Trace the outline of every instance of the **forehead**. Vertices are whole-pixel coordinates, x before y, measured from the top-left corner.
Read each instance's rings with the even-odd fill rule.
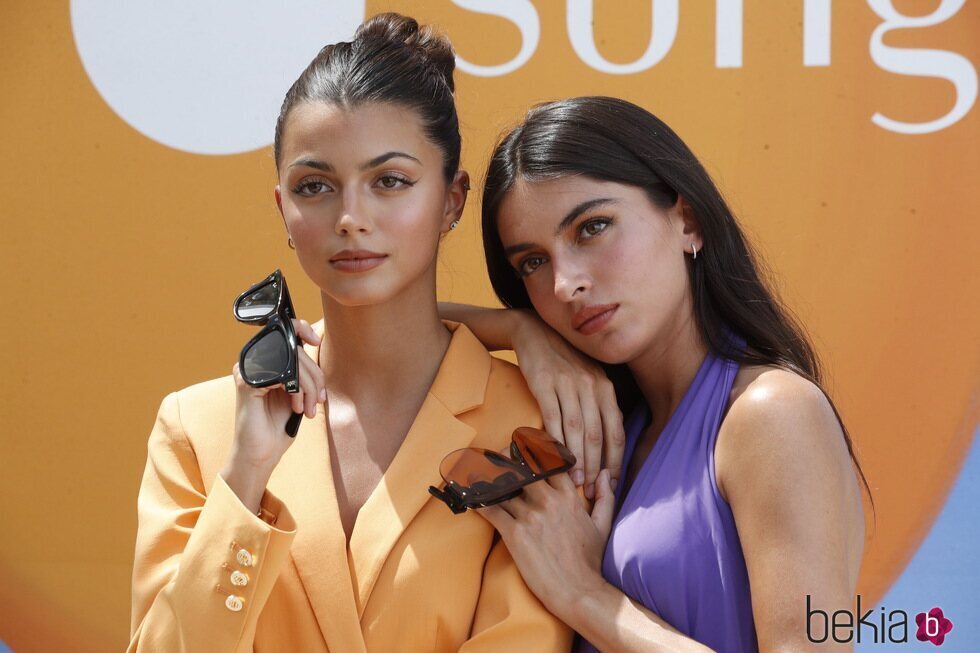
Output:
[[[526,233],[543,230],[550,234],[568,213],[585,202],[602,198],[614,200],[618,208],[643,209],[648,205],[646,195],[641,189],[632,186],[606,181],[602,181],[583,176],[570,176],[539,181],[518,180],[505,196],[501,204],[498,216],[498,228],[502,237],[519,232]]]
[[[417,113],[409,108],[387,103],[370,103],[347,108],[330,103],[308,102],[296,105],[289,114],[284,130],[282,148],[282,162],[286,165],[298,157],[313,155],[337,165],[344,159],[356,159],[357,164],[377,154],[389,151],[404,151],[426,162],[426,157],[436,161],[440,159],[439,151],[426,137],[421,120]]]

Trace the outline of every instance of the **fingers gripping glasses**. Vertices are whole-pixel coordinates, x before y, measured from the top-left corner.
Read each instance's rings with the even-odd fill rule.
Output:
[[[509,458],[496,452],[478,448],[459,449],[448,454],[440,465],[440,473],[445,483],[442,490],[430,485],[428,492],[442,501],[456,514],[464,513],[467,508],[479,508],[503,502],[520,494],[524,486],[566,471],[574,466],[576,458],[566,447],[549,436],[544,430],[528,427],[520,427],[513,432]]]
[[[282,383],[287,393],[299,392],[298,365],[298,343],[292,321],[296,317],[287,286],[281,271],[277,269],[273,273],[238,296],[233,305],[233,310],[236,320],[265,327],[241,349],[239,366],[243,381],[254,387],[265,387]],[[285,427],[286,433],[293,438],[296,434],[304,413],[293,413]]]

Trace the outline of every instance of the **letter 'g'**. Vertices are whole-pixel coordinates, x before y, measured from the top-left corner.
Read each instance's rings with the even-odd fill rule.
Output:
[[[872,117],[872,122],[886,130],[906,134],[925,134],[941,130],[954,124],[967,114],[976,100],[978,92],[977,71],[967,58],[953,52],[929,49],[898,48],[885,45],[883,41],[885,34],[894,29],[928,27],[946,21],[962,8],[966,0],[943,0],[938,8],[928,16],[910,17],[899,13],[894,7],[891,0],[867,0],[870,6],[884,22],[877,27],[872,34],[869,46],[872,59],[882,69],[893,73],[916,76],[937,77],[950,81],[956,88],[956,101],[951,111],[941,118],[925,123],[900,122],[876,112]]]

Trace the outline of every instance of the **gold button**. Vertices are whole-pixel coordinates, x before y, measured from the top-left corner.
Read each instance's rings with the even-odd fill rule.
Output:
[[[237,612],[242,610],[244,606],[244,600],[237,596],[233,595],[229,595],[225,600],[225,604],[228,609],[234,612]]]
[[[251,566],[253,563],[253,557],[251,553],[246,549],[242,548],[237,552],[236,557],[237,562],[241,565],[247,567]]]
[[[230,578],[232,584],[236,586],[243,587],[247,585],[249,580],[248,575],[244,573],[236,570],[231,573]]]

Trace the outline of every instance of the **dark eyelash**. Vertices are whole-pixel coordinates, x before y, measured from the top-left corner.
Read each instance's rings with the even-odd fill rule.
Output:
[[[308,189],[308,187],[314,184],[319,184],[325,186],[326,182],[319,180],[307,180],[301,182],[295,186],[291,191],[298,194]]]
[[[529,272],[524,271],[525,264],[528,260],[541,257],[536,255],[522,259],[514,270],[517,276],[522,279],[526,277],[537,269],[537,267]],[[538,268],[541,264],[539,263]]]
[[[412,181],[406,177],[397,174],[389,173],[380,176],[379,181],[383,179],[394,179],[402,183],[407,186],[414,186],[417,182]]]
[[[584,235],[587,237],[594,237],[606,229],[612,222],[611,218],[603,216],[595,216],[584,221],[578,226],[577,233],[579,235]],[[586,231],[587,227],[594,224],[602,224],[606,226],[600,231],[594,234],[590,234]]]

